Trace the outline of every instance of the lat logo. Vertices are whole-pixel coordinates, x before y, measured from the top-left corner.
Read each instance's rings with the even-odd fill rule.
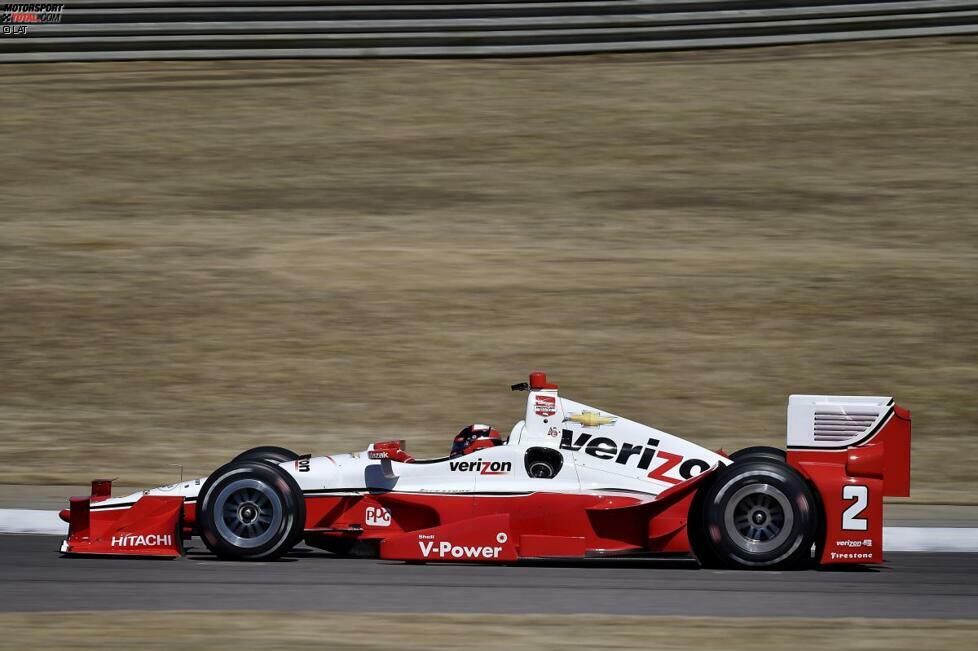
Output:
[[[511,462],[489,461],[485,461],[478,459],[475,461],[457,461],[449,463],[449,470],[455,472],[477,472],[481,475],[501,475],[510,474],[512,467]]]
[[[535,414],[539,416],[546,417],[552,416],[556,414],[556,399],[554,396],[538,395],[535,398]]]
[[[64,4],[44,3],[5,3],[0,6],[0,23],[6,24],[52,24],[61,22]],[[8,33],[5,28],[3,33]]]
[[[365,518],[365,522],[367,525],[379,527],[389,527],[391,523],[391,514],[385,507],[366,507]]]

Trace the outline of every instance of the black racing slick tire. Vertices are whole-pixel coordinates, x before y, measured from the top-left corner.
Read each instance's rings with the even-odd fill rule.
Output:
[[[784,450],[770,446],[751,446],[737,451],[731,454],[729,458],[733,461],[739,462],[759,460],[768,460],[778,462],[785,463],[786,459],[786,453]]]
[[[299,459],[300,455],[286,448],[275,446],[259,446],[245,451],[232,458],[232,462],[249,461],[257,460],[274,464],[278,464]]]
[[[302,537],[305,523],[305,502],[301,490],[293,477],[276,465],[260,461],[233,461],[212,473],[203,485],[197,501],[197,524],[203,541],[209,550],[222,559],[241,560],[272,560],[290,551]]]
[[[817,540],[821,517],[816,498],[806,481],[793,469],[784,463],[764,459],[752,460],[748,459],[723,468],[698,499],[698,513],[694,513],[697,543],[703,551],[701,562],[707,566],[717,566],[735,569],[794,569],[808,566],[811,561],[811,551]]]

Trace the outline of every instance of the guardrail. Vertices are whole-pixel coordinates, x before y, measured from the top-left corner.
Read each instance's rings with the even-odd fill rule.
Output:
[[[448,57],[570,54],[751,46],[919,36],[978,34],[978,0],[818,0],[778,2],[759,0],[516,0],[380,0],[316,2],[309,0],[77,0],[66,3],[60,23],[23,24],[16,30],[6,21],[0,41],[0,62],[166,59],[403,57]]]

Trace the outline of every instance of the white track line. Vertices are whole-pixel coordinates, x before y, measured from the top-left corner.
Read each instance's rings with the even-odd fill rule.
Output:
[[[919,551],[942,552],[978,552],[978,528],[926,527],[884,527],[883,534],[883,545],[884,551]]]
[[[57,511],[17,509],[0,509],[0,533],[26,533],[67,535],[68,525],[61,520]]]
[[[978,552],[978,528],[926,527],[884,527],[884,551]],[[67,524],[61,521],[56,511],[17,509],[0,509],[0,533],[25,533],[63,535],[67,535]]]

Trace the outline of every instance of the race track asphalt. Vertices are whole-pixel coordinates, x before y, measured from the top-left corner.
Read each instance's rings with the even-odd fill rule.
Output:
[[[415,565],[379,560],[341,559],[304,547],[280,561],[264,563],[221,562],[206,554],[199,540],[191,542],[186,557],[174,560],[63,557],[58,551],[60,537],[29,535],[0,535],[0,611],[229,609],[428,612],[589,613],[722,616],[978,618],[978,554],[936,553],[889,553],[883,567],[825,571],[759,572],[701,570],[691,561],[604,560],[505,566],[450,564]]]

